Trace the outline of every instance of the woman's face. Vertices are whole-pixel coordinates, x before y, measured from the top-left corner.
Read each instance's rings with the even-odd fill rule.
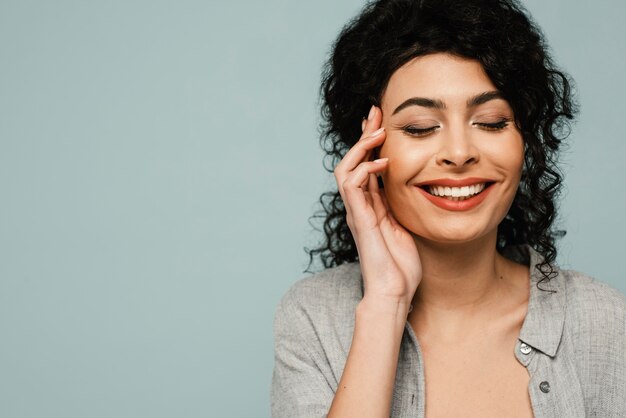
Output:
[[[419,237],[438,242],[467,242],[497,231],[497,227],[508,211],[516,192],[522,171],[524,147],[523,138],[514,123],[514,114],[508,102],[502,99],[479,62],[441,53],[416,58],[397,70],[390,79],[381,102],[386,139],[380,149],[380,157],[389,157],[389,167],[382,176],[385,192],[392,212],[401,224]]]

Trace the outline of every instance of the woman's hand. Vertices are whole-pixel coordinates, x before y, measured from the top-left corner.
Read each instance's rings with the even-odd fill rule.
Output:
[[[363,122],[363,133],[360,139],[346,154],[336,167],[334,173],[347,213],[347,222],[356,243],[364,284],[364,300],[386,303],[405,303],[408,307],[423,276],[418,252],[412,235],[396,221],[391,212],[383,189],[379,189],[376,175],[383,172],[388,166],[388,158],[369,161],[372,151],[384,142],[385,136],[384,128],[380,128],[382,117],[381,109],[373,106],[367,120]]]

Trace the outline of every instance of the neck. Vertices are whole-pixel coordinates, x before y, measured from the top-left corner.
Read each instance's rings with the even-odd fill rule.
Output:
[[[452,245],[438,243],[415,237],[417,247],[422,265],[423,277],[414,297],[413,304],[418,311],[433,313],[445,311],[449,314],[457,313],[464,316],[469,316],[480,311],[496,300],[502,292],[508,261],[496,251],[496,232],[472,242]]]

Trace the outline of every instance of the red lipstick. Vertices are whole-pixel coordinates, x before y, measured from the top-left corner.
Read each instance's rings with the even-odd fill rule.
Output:
[[[419,183],[416,188],[432,203],[440,208],[452,211],[463,211],[471,209],[480,204],[488,195],[492,188],[493,180],[474,177],[475,178],[457,179],[437,179]],[[440,196],[433,195],[420,186],[437,185],[452,187],[462,187],[477,184],[480,183],[487,183],[485,189],[481,192],[467,199],[454,201]]]

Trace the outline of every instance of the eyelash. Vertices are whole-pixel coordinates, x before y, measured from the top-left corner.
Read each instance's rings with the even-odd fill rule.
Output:
[[[475,123],[475,125],[478,125],[488,130],[491,130],[496,131],[501,130],[508,126],[509,120],[510,119],[502,119],[497,122],[493,123]]]
[[[418,137],[425,136],[435,131],[439,126],[435,126],[427,128],[417,128],[408,124],[401,129],[408,135]],[[494,123],[475,123],[473,124],[481,127],[488,131],[498,131],[502,130],[507,127],[510,121],[509,119],[503,119],[499,121]]]

